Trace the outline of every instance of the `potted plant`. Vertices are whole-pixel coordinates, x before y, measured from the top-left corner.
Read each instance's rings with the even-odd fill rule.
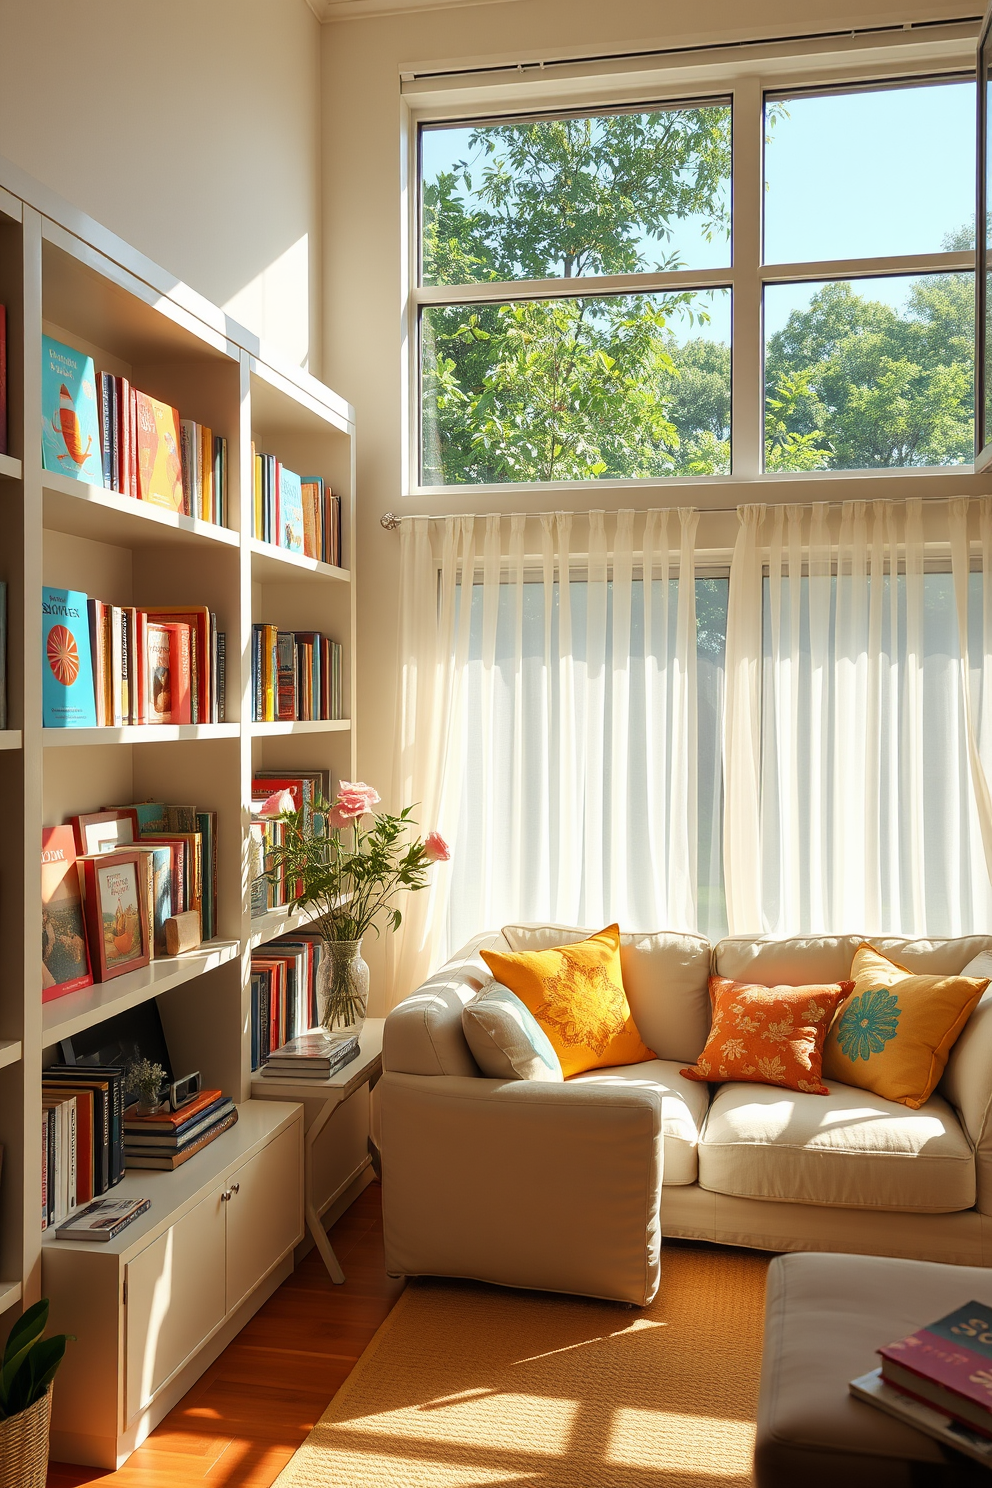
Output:
[[[49,1300],[44,1298],[26,1310],[10,1331],[0,1368],[0,1488],[45,1488],[48,1460],[52,1384],[71,1335],[60,1334],[42,1338],[48,1320]]]
[[[400,891],[426,888],[428,868],[451,857],[448,847],[437,831],[411,840],[409,834],[417,829],[409,806],[397,815],[371,812],[381,799],[375,789],[361,782],[342,782],[333,804],[320,799],[297,810],[289,790],[276,791],[260,808],[260,814],[284,822],[283,841],[270,849],[263,876],[286,884],[292,908],[317,910],[314,923],[322,937],[322,951],[316,976],[321,1025],[328,1031],[359,1032],[367,1013],[369,971],[361,955],[362,938],[370,928],[379,933],[376,917],[384,913],[386,926],[397,929],[403,917],[392,901]]]
[[[126,1084],[128,1092],[137,1096],[137,1114],[142,1115],[150,1115],[157,1111],[161,1103],[160,1096],[161,1089],[167,1078],[165,1069],[159,1064],[144,1058],[133,1063],[128,1067]]]

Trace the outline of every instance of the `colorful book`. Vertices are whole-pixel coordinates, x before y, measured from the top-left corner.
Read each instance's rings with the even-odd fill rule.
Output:
[[[184,505],[180,443],[181,439],[179,414],[176,409],[139,391],[134,391],[134,399],[137,443],[136,456],[138,494],[141,499],[179,513],[183,513]]]
[[[305,552],[304,535],[304,509],[301,479],[296,473],[282,466],[280,473],[280,508],[281,518],[280,545],[292,552],[301,554]]]
[[[882,1378],[886,1383],[962,1422],[974,1430],[992,1438],[992,1307],[972,1300],[939,1320],[899,1341],[879,1349]]]
[[[227,1099],[220,1089],[201,1090],[193,1099],[177,1111],[158,1111],[145,1115],[137,1115],[137,1107],[129,1107],[125,1114],[124,1126],[126,1135],[141,1134],[175,1135],[200,1119]]]
[[[209,1145],[237,1122],[239,1113],[236,1106],[201,1135],[178,1151],[128,1153],[127,1161],[129,1168],[172,1170],[183,1164]]]
[[[95,372],[93,358],[46,335],[42,339],[42,448],[44,469],[103,486],[103,468]]]
[[[80,592],[45,587],[42,591],[43,724],[46,728],[95,727],[97,723],[91,653],[87,596]]]
[[[93,981],[89,961],[73,831],[71,825],[44,829],[42,836],[42,1001],[46,1002],[91,985]]]

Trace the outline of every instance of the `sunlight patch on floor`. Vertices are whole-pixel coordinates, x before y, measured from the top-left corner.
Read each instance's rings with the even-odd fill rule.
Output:
[[[605,1458],[609,1463],[654,1471],[677,1470],[691,1460],[694,1471],[726,1479],[741,1477],[750,1482],[755,1427],[754,1422],[666,1411],[622,1407],[615,1411]]]
[[[577,1401],[508,1393],[494,1393],[469,1399],[457,1399],[450,1404],[427,1403],[348,1421],[348,1431],[365,1431],[385,1438],[394,1437],[422,1442],[476,1447],[482,1442],[509,1444],[514,1451],[548,1455],[562,1455],[567,1452],[579,1407]]]

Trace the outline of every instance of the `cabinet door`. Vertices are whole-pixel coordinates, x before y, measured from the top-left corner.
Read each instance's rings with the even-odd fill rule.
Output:
[[[302,1127],[298,1120],[231,1175],[229,1186],[231,1197],[224,1205],[227,1211],[227,1311],[232,1311],[292,1247],[302,1239]]]
[[[225,1311],[225,1236],[224,1211],[219,1188],[127,1264],[125,1425],[130,1423],[223,1319]]]

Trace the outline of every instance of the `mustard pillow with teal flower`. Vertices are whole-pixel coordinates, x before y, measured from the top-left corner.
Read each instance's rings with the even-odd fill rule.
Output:
[[[854,989],[833,1022],[824,1047],[823,1077],[874,1092],[882,1097],[918,1109],[930,1098],[942,1075],[951,1049],[988,984],[988,979],[959,976],[915,975],[866,942],[855,953],[851,973]]]

